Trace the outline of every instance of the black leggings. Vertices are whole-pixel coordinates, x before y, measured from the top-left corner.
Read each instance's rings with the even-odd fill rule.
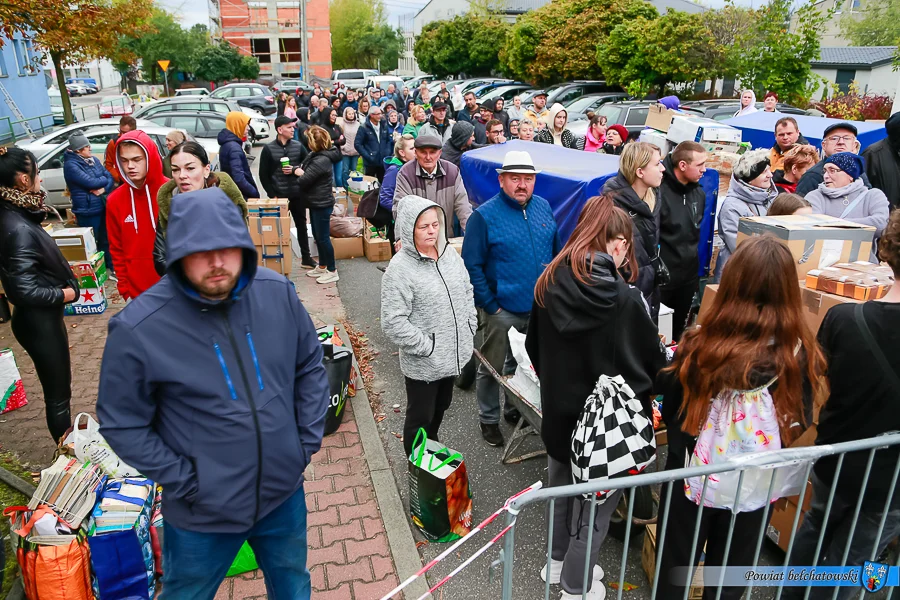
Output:
[[[451,404],[455,377],[449,377],[430,382],[418,381],[405,376],[407,395],[407,406],[403,431],[404,449],[408,458],[413,450],[413,443],[419,428],[424,428],[429,439],[437,441],[439,429],[445,412]]]
[[[46,419],[49,430],[55,441],[59,441],[71,424],[70,402],[71,398],[71,364],[66,326],[64,322],[63,307],[25,307],[15,306],[11,323],[12,331],[16,339],[31,358],[42,386],[46,409]]]

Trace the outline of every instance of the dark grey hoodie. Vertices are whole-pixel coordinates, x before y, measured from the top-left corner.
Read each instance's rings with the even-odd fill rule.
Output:
[[[458,121],[452,128],[449,140],[444,143],[442,150],[441,158],[450,162],[459,167],[461,155],[464,152],[463,147],[472,136],[475,129],[473,124],[467,121]]]

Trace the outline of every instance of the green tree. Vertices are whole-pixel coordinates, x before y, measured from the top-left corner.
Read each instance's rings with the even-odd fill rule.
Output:
[[[391,28],[387,23],[384,7],[380,0],[332,0],[330,4],[330,24],[332,39],[332,63],[335,69],[350,68],[379,68],[384,71],[396,69],[403,44],[403,37],[400,31]]]
[[[196,25],[189,30],[183,29],[174,15],[158,8],[154,8],[150,24],[152,31],[139,35],[125,35],[120,40],[121,46],[129,51],[128,53],[141,60],[144,75],[151,83],[158,84],[163,77],[158,64],[158,60],[170,60],[169,73],[180,72],[193,73],[197,65],[197,58],[202,50],[210,44],[206,25]],[[120,65],[116,67],[125,66],[127,71],[132,65]]]
[[[61,94],[66,124],[74,122],[69,96],[66,89],[64,67],[81,63],[97,58],[122,59],[123,50],[118,43],[119,37],[128,33],[147,31],[151,12],[152,0],[14,0],[10,2],[0,2],[0,31],[9,37],[18,32],[33,38],[35,42],[50,58],[56,71],[57,84]]]
[[[809,100],[812,76],[810,62],[820,56],[820,37],[827,19],[831,17],[832,11],[823,14],[816,9],[812,0],[798,10],[795,17],[796,30],[788,31],[792,17],[790,0],[771,0],[769,4],[756,11],[756,16],[753,26],[738,37],[737,44],[741,49],[738,61],[737,75],[746,86],[752,88],[759,96],[767,90],[773,90],[789,102],[805,105]]]
[[[868,0],[864,5],[864,10],[861,18],[853,18],[860,13],[846,14],[841,21],[842,33],[856,46],[900,46],[900,4],[895,0]]]
[[[433,22],[426,25],[416,40],[414,51],[416,59],[422,69],[439,77],[462,74],[473,76],[485,76],[497,71],[500,66],[497,49],[499,40],[504,40],[510,26],[496,17],[468,15],[458,16],[451,20]]]
[[[713,40],[712,44],[697,49],[703,56],[703,62],[709,66],[711,83],[711,90],[715,90],[718,77],[733,77],[737,74],[741,49],[737,42],[741,34],[751,28],[754,18],[754,12],[749,9],[736,6],[732,0],[726,0],[725,6],[717,10],[709,10],[702,13],[702,19]]]
[[[640,82],[645,86],[657,86],[661,91],[669,82],[687,82],[706,79],[710,71],[705,50],[715,43],[703,20],[702,15],[672,11],[656,19],[641,17],[621,23],[614,28],[610,37],[615,43],[600,42],[597,46],[597,61],[608,83],[625,86],[634,81]]]
[[[256,58],[243,55],[233,46],[224,41],[216,44],[211,44],[201,50],[197,58],[197,65],[194,73],[197,77],[213,82],[221,82],[233,79],[255,79],[259,73],[259,66]],[[251,63],[256,63],[254,67]]]
[[[652,5],[642,0],[556,0],[522,16],[512,28],[500,53],[501,63],[508,74],[539,85],[566,79],[601,79],[603,74],[598,64],[596,47],[600,42],[619,43],[611,38],[612,31],[619,24],[641,18],[652,20],[659,14]]]

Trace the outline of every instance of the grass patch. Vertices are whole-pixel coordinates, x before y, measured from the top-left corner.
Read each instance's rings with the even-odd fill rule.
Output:
[[[18,576],[18,566],[15,555],[7,544],[6,548],[6,561],[3,567],[4,573],[2,590],[0,588],[0,598],[6,597],[14,581]],[[0,467],[30,483],[32,482],[31,471],[22,466],[20,462],[10,453],[0,451]],[[4,483],[0,482],[0,505],[4,508],[11,506],[18,506],[27,504],[29,498]],[[10,534],[9,520],[3,516],[0,520],[0,537],[4,538]]]

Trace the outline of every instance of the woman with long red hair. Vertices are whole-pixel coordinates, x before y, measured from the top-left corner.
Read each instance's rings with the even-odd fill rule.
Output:
[[[601,375],[621,375],[641,401],[646,416],[651,417],[650,396],[651,386],[660,369],[665,366],[665,354],[640,291],[629,284],[619,272],[622,267],[635,264],[632,220],[626,212],[614,206],[612,197],[605,195],[589,199],[569,240],[538,280],[526,341],[527,350],[540,380],[543,417],[542,438],[547,448],[549,487],[573,484],[570,456],[571,439],[585,403]],[[541,574],[543,579],[563,585],[562,599],[581,598],[583,590],[588,600],[599,600],[605,597],[602,569],[596,564],[600,548],[608,531],[610,518],[623,493],[618,490],[596,507],[591,547],[587,548],[590,502],[574,497],[556,501],[551,555]],[[593,571],[586,591],[582,589],[585,560],[589,551]]]
[[[780,439],[781,448],[792,444],[810,422],[813,393],[825,395],[825,360],[814,336],[804,322],[797,271],[790,250],[774,237],[762,236],[743,241],[726,265],[716,297],[702,325],[684,332],[673,363],[660,377],[658,389],[664,395],[662,414],[668,428],[668,470],[686,467],[698,446],[698,437],[707,424],[715,400],[744,393],[768,407],[769,418],[777,424],[767,443]],[[730,509],[703,506],[703,510],[686,494],[688,486],[674,481],[667,518],[660,522],[660,538],[665,530],[658,587],[657,599],[682,597],[685,579],[680,574],[673,583],[671,568],[696,566],[701,550],[706,546],[705,567],[751,565],[762,522],[769,517],[768,506],[735,514],[733,537],[726,563],[724,554],[733,514]],[[738,587],[723,587],[720,598],[739,599],[745,589]],[[691,552],[698,514],[701,521],[694,556]],[[705,600],[717,597],[715,584],[703,591]],[[738,415],[736,411],[727,415],[733,422],[756,415]],[[663,519],[667,489],[662,488],[660,514]],[[702,492],[710,495],[713,486],[711,478]]]

